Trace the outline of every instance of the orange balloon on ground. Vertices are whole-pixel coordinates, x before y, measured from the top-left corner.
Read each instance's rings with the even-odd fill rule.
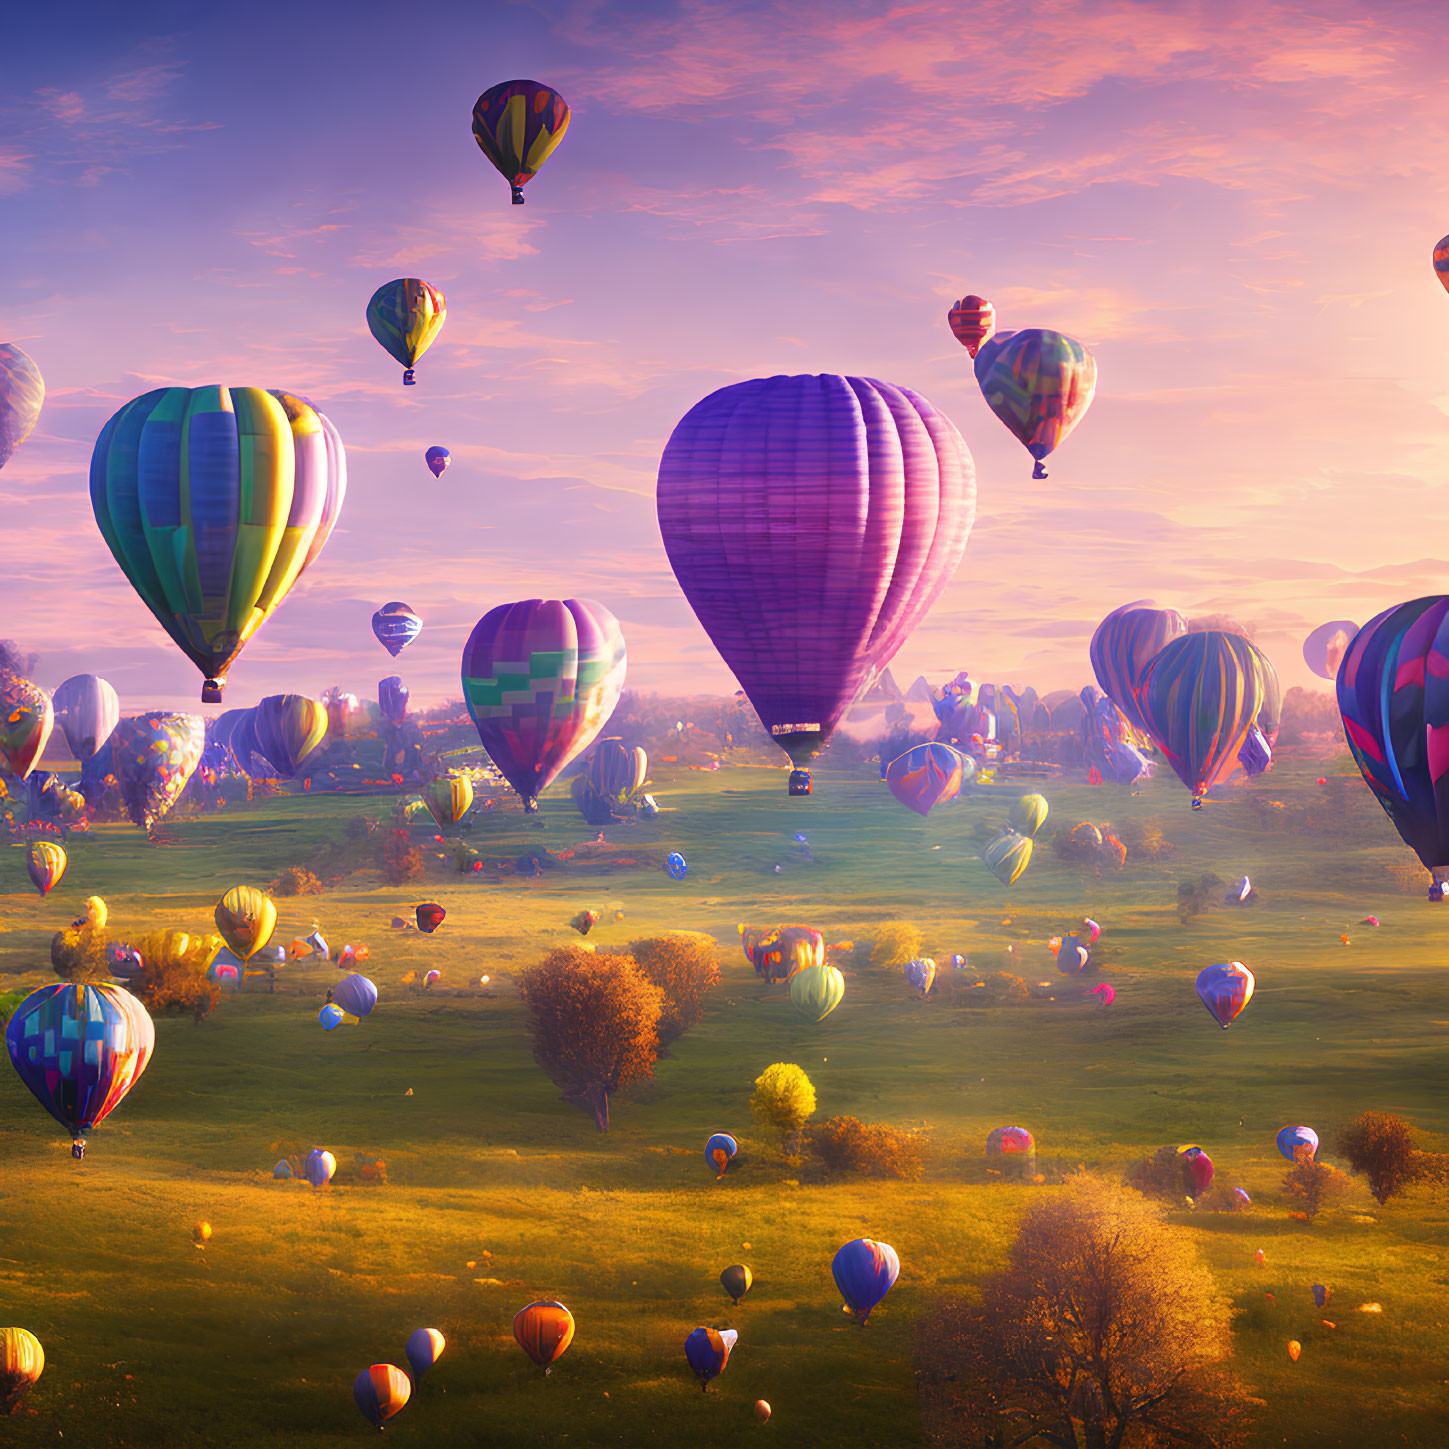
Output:
[[[1301,1351],[1301,1345],[1299,1341],[1294,1340],[1290,1340],[1288,1344],[1288,1353],[1291,1360],[1296,1363],[1298,1361]]]
[[[753,1411],[756,1418],[762,1423],[767,1422],[771,1416],[771,1408],[770,1404],[762,1399],[756,1401]]]
[[[530,1303],[515,1316],[513,1326],[515,1339],[536,1365],[544,1369],[545,1376],[551,1373],[551,1366],[569,1347],[575,1332],[574,1318],[565,1306],[555,1300]]]

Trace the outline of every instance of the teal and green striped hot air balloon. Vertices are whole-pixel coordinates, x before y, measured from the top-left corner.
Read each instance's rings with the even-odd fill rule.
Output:
[[[160,388],[131,401],[112,417],[98,437],[91,462],[90,496],[101,535],[135,590],[175,642],[205,675],[202,702],[220,703],[228,668],[322,550],[338,516],[346,491],[345,451],[335,427],[306,400],[283,391],[213,385]]]

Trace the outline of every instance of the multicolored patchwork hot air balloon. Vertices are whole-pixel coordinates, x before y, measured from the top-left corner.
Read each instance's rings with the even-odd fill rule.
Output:
[[[1373,618],[1352,640],[1342,662],[1336,684],[1337,701],[1348,742],[1364,779],[1403,838],[1433,876],[1429,899],[1442,900],[1449,880],[1449,596],[1430,596],[1394,607]]]
[[[0,1329],[0,1415],[14,1413],[20,1408],[28,1394],[43,1372],[45,1361],[44,1352],[39,1340],[27,1330],[12,1327]]]
[[[965,347],[972,358],[976,357],[981,346],[995,334],[996,322],[994,304],[976,295],[968,295],[953,304],[948,313],[948,322],[954,337]]]
[[[115,689],[105,680],[92,673],[69,677],[56,688],[52,700],[56,722],[62,728],[69,749],[78,761],[84,762],[105,748],[119,720],[119,700]]]
[[[205,676],[202,702],[220,702],[228,668],[322,550],[340,513],[346,490],[346,455],[336,428],[306,400],[286,392],[249,387],[160,388],[131,401],[108,421],[95,443],[90,470],[91,502],[102,537],[136,592],[170,636]]]
[[[176,802],[197,767],[205,745],[205,725],[201,717],[181,714],[147,714],[121,720],[111,738],[111,761],[121,798],[132,823],[150,832]]]
[[[1028,1129],[1018,1126],[1003,1126],[994,1129],[989,1133],[986,1144],[986,1155],[990,1157],[1007,1156],[1031,1158],[1035,1156],[1035,1142],[1032,1134]]]
[[[884,669],[957,571],[976,512],[975,469],[956,427],[926,400],[906,389],[864,378],[827,375],[761,378],[720,389],[702,400],[676,426],[663,453],[658,476],[657,511],[666,552],[685,597],[771,735],[796,766],[795,794],[808,793],[808,761],[821,749],[853,701]]]
[[[389,654],[395,657],[419,636],[424,623],[408,604],[394,601],[385,604],[372,615],[372,627],[374,634]]]
[[[472,130],[480,150],[511,187],[512,205],[524,204],[523,186],[535,175],[566,134],[570,120],[570,109],[561,94],[533,80],[514,80],[490,87],[479,97],[473,109]]]
[[[425,804],[440,830],[449,830],[460,822],[472,807],[474,800],[473,782],[467,776],[450,773],[430,780],[422,791]]]
[[[1089,658],[1100,688],[1135,728],[1144,734],[1150,734],[1150,727],[1142,710],[1139,693],[1148,663],[1168,642],[1187,634],[1187,620],[1175,610],[1156,608],[1151,600],[1142,600],[1116,608],[1099,623],[1089,644]]]
[[[975,773],[974,762],[950,746],[942,743],[930,742],[915,746],[890,762],[885,771],[885,781],[895,799],[923,817],[927,816],[935,805],[957,797],[964,781]]]
[[[709,1138],[705,1147],[706,1160],[711,1169],[716,1172],[717,1179],[721,1181],[737,1153],[737,1142],[731,1135],[724,1133],[715,1133]]]
[[[433,343],[446,318],[446,303],[442,293],[419,278],[399,278],[384,284],[370,298],[366,311],[367,324],[374,338],[385,351],[404,367],[403,385],[415,385],[415,365]]]
[[[324,747],[327,741],[329,719],[327,707],[316,699],[296,694],[265,696],[253,709],[251,722],[257,748],[279,777],[292,780],[311,756]]]
[[[1310,1159],[1315,1157],[1319,1147],[1319,1136],[1312,1128],[1300,1125],[1287,1125],[1278,1132],[1276,1139],[1277,1150],[1289,1161],[1297,1162],[1299,1152],[1305,1150]]]
[[[1237,1018],[1250,1002],[1255,989],[1255,975],[1239,961],[1207,967],[1197,976],[1196,989],[1205,1007],[1224,1030]]]
[[[1239,754],[1261,717],[1275,730],[1279,691],[1276,674],[1266,656],[1241,634],[1218,631],[1191,632],[1166,644],[1147,664],[1140,691],[1141,705],[1155,743],[1192,794],[1194,808],[1199,808],[1207,791],[1227,778],[1240,765]]]
[[[710,1381],[724,1371],[738,1338],[737,1331],[730,1329],[719,1330],[701,1326],[690,1333],[685,1342],[685,1352],[688,1363],[700,1380],[702,1390],[707,1391]]]
[[[983,858],[987,867],[1004,886],[1014,885],[1024,873],[1030,864],[1034,848],[1034,841],[1013,831],[1006,831],[988,845]]]
[[[1303,656],[1310,670],[1319,678],[1330,680],[1336,679],[1341,662],[1348,648],[1358,631],[1358,626],[1351,621],[1337,620],[1318,626],[1306,638],[1303,645]]]
[[[72,1154],[77,1158],[84,1157],[86,1134],[122,1101],[146,1069],[155,1045],[154,1025],[143,1004],[125,988],[109,984],[58,983],[33,992],[15,1011],[5,1031],[10,1057],[17,1074],[39,1102],[73,1137]]]
[[[29,847],[27,853],[27,871],[32,883],[43,898],[49,892],[64,876],[68,862],[66,851],[61,844],[51,841],[34,841]]]
[[[50,696],[36,684],[17,675],[8,674],[0,675],[0,753],[11,772],[22,780],[28,776],[44,750],[54,724],[53,706]]]
[[[402,1370],[390,1364],[375,1364],[357,1376],[353,1388],[354,1399],[359,1409],[370,1422],[380,1429],[408,1403],[412,1388],[411,1382]]]
[[[848,1242],[837,1252],[832,1263],[832,1274],[847,1308],[864,1327],[871,1312],[895,1284],[900,1272],[900,1260],[894,1248],[885,1243],[862,1238]]]
[[[1047,478],[1042,461],[1069,436],[1090,408],[1097,382],[1097,365],[1091,353],[1082,343],[1060,332],[1036,328],[999,333],[981,345],[975,357],[974,372],[983,396],[992,410],[1035,460],[1033,479]]]
[[[823,934],[813,928],[802,926],[790,926],[763,931],[741,925],[739,929],[746,956],[759,976],[772,983],[786,982],[803,970],[824,966],[827,958],[827,947]]]
[[[819,1023],[841,1003],[845,992],[845,982],[842,974],[837,968],[827,965],[813,965],[798,971],[789,978],[790,998],[792,1006],[808,1020]]]
[[[227,891],[215,907],[214,918],[217,930],[231,951],[244,963],[268,944],[275,930],[277,919],[276,906],[269,896],[251,886],[237,886]]]
[[[526,813],[536,812],[540,793],[595,739],[617,705],[626,672],[626,647],[618,621],[605,606],[586,600],[530,600],[495,607],[475,625],[462,654],[462,682],[465,702],[486,752],[522,799]]]
[[[571,1344],[575,1331],[575,1323],[572,1314],[563,1304],[555,1301],[540,1301],[529,1304],[515,1315],[513,1322],[514,1336],[519,1345],[535,1364],[543,1369],[546,1377],[551,1373],[551,1365],[559,1359]]]
[[[43,379],[33,360],[19,347],[11,343],[0,343],[0,468],[4,467],[16,450],[31,434],[41,411],[45,392]]]
[[[450,451],[446,448],[434,444],[425,451],[425,462],[435,478],[439,478],[447,469],[450,463]]]

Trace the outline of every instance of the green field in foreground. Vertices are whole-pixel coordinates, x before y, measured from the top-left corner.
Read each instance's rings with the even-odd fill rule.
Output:
[[[1320,764],[1281,762],[1265,780],[1195,814],[1175,779],[1141,792],[1049,787],[1053,828],[1082,819],[1157,819],[1173,848],[1098,880],[1041,849],[1028,875],[1008,892],[980,864],[973,828],[1010,801],[976,794],[918,821],[868,776],[817,769],[814,798],[789,800],[782,771],[656,772],[660,819],[606,834],[689,858],[683,883],[655,869],[488,884],[433,868],[424,885],[397,890],[362,872],[320,896],[280,902],[282,942],[320,922],[331,941],[368,942],[380,1006],[361,1027],[322,1033],[315,1017],[335,970],[287,967],[275,993],[229,996],[206,1023],[159,1019],[154,1062],[129,1099],[93,1133],[84,1163],[7,1067],[0,1074],[0,1325],[28,1326],[44,1342],[48,1366],[25,1411],[0,1424],[7,1445],[339,1445],[371,1432],[351,1402],[351,1379],[370,1362],[399,1362],[412,1328],[441,1328],[449,1349],[387,1432],[398,1445],[728,1445],[764,1433],[792,1446],[923,1444],[912,1365],[914,1325],[935,1298],[999,1263],[1032,1187],[1005,1185],[985,1174],[981,1148],[991,1126],[1019,1122],[1036,1132],[1043,1168],[1121,1168],[1166,1143],[1201,1142],[1224,1181],[1253,1195],[1251,1214],[1174,1213],[1235,1303],[1237,1372],[1257,1399],[1262,1446],[1449,1443],[1449,1203],[1425,1192],[1381,1209],[1366,1196],[1311,1226],[1288,1217],[1273,1134],[1289,1120],[1318,1127],[1330,1162],[1335,1125],[1371,1107],[1406,1113],[1432,1136],[1449,1133],[1449,983],[1442,949],[1449,917],[1403,881],[1407,855],[1365,790],[1354,792],[1332,825],[1276,829],[1245,797],[1284,801],[1283,821],[1314,799]],[[618,1097],[607,1138],[536,1069],[510,973],[574,936],[567,919],[586,905],[604,913],[591,939],[606,948],[667,927],[710,931],[726,944],[726,977],[703,1024],[677,1043],[649,1085]],[[109,830],[73,843],[68,877],[44,902],[29,890],[19,849],[0,857],[0,990],[48,982],[47,939],[93,891],[107,898],[118,937],[163,924],[202,930],[225,887],[266,882],[384,801],[293,796],[174,827],[179,844],[150,847],[138,832]],[[1103,923],[1102,974],[1119,992],[1110,1010],[1067,999],[976,1011],[918,999],[897,974],[849,973],[845,1003],[821,1025],[807,1028],[780,991],[757,984],[736,945],[735,923],[812,922],[838,941],[885,917],[916,921],[938,960],[958,950],[994,969],[1009,942],[1031,980],[1054,974],[1044,941],[1087,913]],[[930,1127],[932,1166],[919,1184],[829,1181],[783,1163],[749,1121],[751,1079],[778,1060],[798,1062],[817,1084],[819,1113]],[[892,1242],[904,1263],[900,1282],[863,1331],[843,1317],[828,1267],[839,1243],[862,1234]],[[389,1184],[311,1188],[270,1179],[278,1155],[314,1145],[384,1158]],[[546,1382],[512,1343],[512,1313],[539,1296],[564,1300],[579,1324],[574,1345]],[[538,822],[511,808],[482,820],[473,839],[484,852],[592,839],[566,800],[549,798]],[[1219,1031],[1195,999],[1195,971],[1234,958],[1258,972],[1258,996],[1231,1031]],[[1206,871],[1253,876],[1261,902],[1178,922],[1175,882]],[[683,1359],[683,1337],[700,1323],[738,1328],[741,1341],[723,1377],[703,1396]],[[742,1167],[717,1185],[701,1151],[715,1129],[741,1138]],[[449,910],[436,937],[390,930],[389,919],[430,897]],[[731,1261],[751,1263],[757,1286],[734,1310],[715,1279]],[[439,966],[445,989],[424,995],[400,980]],[[800,864],[790,845],[805,830],[817,860]],[[1313,1309],[1311,1283],[1334,1288],[1328,1312]],[[204,1253],[190,1239],[202,1217],[216,1232]],[[749,1412],[759,1396],[775,1407],[766,1429]]]

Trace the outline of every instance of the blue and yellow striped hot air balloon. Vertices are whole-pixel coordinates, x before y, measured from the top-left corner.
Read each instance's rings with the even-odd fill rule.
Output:
[[[478,146],[511,187],[513,205],[524,204],[523,185],[535,175],[566,134],[571,114],[565,99],[555,90],[533,80],[514,80],[491,87],[478,98],[473,111],[472,130]]]
[[[474,799],[474,789],[469,777],[453,773],[430,780],[422,792],[424,802],[440,830],[448,830],[462,820],[472,806]]]
[[[40,414],[45,392],[42,376],[33,361],[22,349],[11,343],[0,343],[0,467],[4,467],[14,452],[30,435]]]
[[[281,390],[216,386],[159,388],[130,402],[110,419],[95,442],[90,473],[91,500],[101,534],[128,580],[168,633],[205,676],[202,702],[220,703],[228,667],[320,553],[338,517],[346,489],[345,451],[335,427],[306,400]]]
[[[366,313],[367,322],[374,339],[404,368],[403,385],[415,385],[414,369],[417,361],[431,346],[446,319],[446,303],[442,293],[419,278],[398,278],[378,288],[369,301]]]

